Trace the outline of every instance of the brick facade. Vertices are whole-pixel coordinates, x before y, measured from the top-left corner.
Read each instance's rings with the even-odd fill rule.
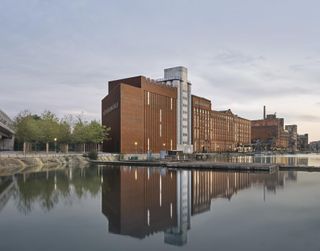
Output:
[[[111,128],[109,140],[104,142],[103,147],[103,151],[107,152],[124,153],[134,153],[159,152],[162,150],[176,150],[188,145],[192,153],[192,147],[194,152],[223,152],[244,151],[243,149],[251,143],[251,122],[232,113],[231,110],[221,111],[216,111],[212,110],[211,101],[201,97],[193,96],[188,97],[191,84],[187,83],[183,86],[180,82],[183,80],[176,79],[157,81],[149,79],[143,76],[128,78],[108,82],[109,93],[102,101],[102,124]],[[191,140],[190,145],[188,138],[189,124],[191,124]],[[186,116],[183,115],[190,110],[191,115]],[[182,89],[188,89],[188,92],[183,92]],[[180,143],[178,142],[178,133],[180,136]],[[191,104],[185,101],[191,99]]]
[[[110,140],[104,142],[103,147],[103,151],[108,152],[135,153],[144,153],[148,151],[157,152],[161,150],[174,150],[176,147],[176,99],[177,95],[176,88],[161,84],[142,76],[138,76],[109,82],[109,93],[102,101],[102,124],[111,128],[110,135]]]
[[[261,145],[263,151],[264,150],[283,149],[287,149],[289,144],[289,133],[284,130],[284,118],[278,118],[274,115],[268,115],[265,119],[257,120],[252,121],[251,125],[252,125],[251,131],[252,137],[252,143]]]
[[[223,111],[213,111],[211,105],[211,101],[201,97],[192,96],[192,113],[193,143],[195,152],[223,152],[228,151],[230,152],[238,150],[240,147],[251,144],[251,122],[232,113],[231,110]]]

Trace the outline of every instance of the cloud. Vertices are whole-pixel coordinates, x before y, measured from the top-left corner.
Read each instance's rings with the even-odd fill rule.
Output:
[[[318,116],[307,114],[299,114],[297,115],[293,115],[292,118],[294,118],[298,121],[311,122],[319,123],[320,121],[320,116]]]
[[[211,65],[243,65],[252,64],[266,60],[265,57],[261,56],[253,56],[236,51],[229,50],[225,50],[218,53],[210,59],[209,57],[209,60]]]
[[[4,0],[0,13],[0,108],[13,116],[26,108],[38,113],[48,108],[61,115],[82,111],[89,117],[100,119],[100,101],[107,93],[107,81],[141,74],[148,77],[162,78],[163,68],[178,65],[187,65],[194,94],[210,98],[213,102],[213,107],[223,109],[232,108],[234,112],[244,117],[252,118],[261,117],[261,107],[264,103],[272,110],[295,120],[317,121],[316,118],[298,116],[304,114],[303,108],[310,114],[317,114],[319,109],[320,55],[319,33],[315,32],[315,23],[319,23],[318,2],[313,6],[297,1],[290,5],[290,13],[287,13],[288,3],[278,1],[276,11],[274,7],[275,1],[242,3],[236,1],[230,5],[229,1],[204,1],[200,4],[196,1],[162,1],[154,2],[141,0],[133,2],[129,1],[45,1],[31,0],[25,5],[16,0]],[[320,138],[319,132],[313,129],[312,133]],[[309,18],[296,18],[298,14]]]

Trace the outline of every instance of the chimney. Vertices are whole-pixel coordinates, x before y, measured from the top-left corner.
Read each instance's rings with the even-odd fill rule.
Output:
[[[266,119],[266,106],[264,106],[263,109],[263,119]]]

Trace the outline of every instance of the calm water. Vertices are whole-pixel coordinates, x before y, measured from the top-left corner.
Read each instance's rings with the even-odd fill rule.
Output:
[[[271,174],[204,171],[169,170],[156,168],[104,167],[93,167],[86,169],[72,169],[7,177],[2,177],[0,183],[0,250],[149,250],[305,250],[320,250],[320,173],[290,172],[282,172]]]
[[[253,163],[278,164],[294,166],[311,166],[320,167],[320,154],[285,154],[271,155],[257,154],[253,156],[232,156],[228,157],[224,155],[220,156],[217,156],[213,157],[213,161],[232,162]]]

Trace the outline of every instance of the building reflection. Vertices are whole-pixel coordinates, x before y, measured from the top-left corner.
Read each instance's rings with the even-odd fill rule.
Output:
[[[261,198],[265,201],[267,193],[275,193],[278,188],[283,188],[286,181],[295,181],[297,178],[297,172],[253,173],[229,172],[221,172],[194,170],[190,171],[184,170],[172,170],[152,168],[139,168],[124,167],[120,168],[104,168],[103,173],[102,196],[102,212],[108,218],[109,226],[109,232],[141,239],[158,232],[164,232],[164,242],[173,245],[181,246],[187,243],[188,235],[188,231],[191,227],[191,216],[197,215],[210,210],[212,202],[218,198],[223,198],[231,200],[232,196],[244,189],[254,186],[262,186]]]
[[[104,168],[103,173],[102,198],[102,211],[109,221],[109,232],[117,234],[126,235],[141,239],[156,232],[165,231],[169,228],[176,227],[177,219],[177,194],[176,177],[177,173],[173,171],[160,172],[150,168],[135,168],[126,167],[122,168]]]
[[[224,198],[230,200],[232,196],[238,193],[238,191],[257,185],[262,186],[262,197],[265,201],[266,192],[276,192],[277,188],[283,188],[286,181],[296,181],[297,177],[297,172],[275,172],[270,174],[262,173],[252,173],[230,172],[224,172],[202,171],[197,171],[192,171],[192,215],[199,214],[210,210],[212,200],[219,198]]]

